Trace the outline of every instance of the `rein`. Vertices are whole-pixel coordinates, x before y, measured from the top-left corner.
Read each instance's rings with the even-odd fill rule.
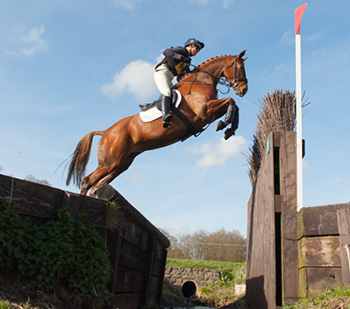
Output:
[[[242,81],[247,82],[247,80],[244,76],[244,78],[238,78],[237,75],[237,62],[236,60],[237,56],[234,56],[234,59],[232,63],[230,63],[224,67],[219,76],[212,73],[198,66],[196,66],[192,64],[190,64],[191,66],[208,74],[217,79],[219,84],[227,86],[228,90],[227,92],[221,93],[225,94],[229,92],[231,87],[235,90],[237,88],[238,84],[237,82]],[[234,69],[234,78],[231,82],[226,79],[226,78],[221,76],[227,69],[232,66],[234,66],[233,71]],[[198,82],[192,81],[194,82],[180,82],[176,84],[176,88],[180,87],[181,85],[190,84],[196,84],[203,85],[212,86],[216,88],[216,84],[211,84],[202,82]]]

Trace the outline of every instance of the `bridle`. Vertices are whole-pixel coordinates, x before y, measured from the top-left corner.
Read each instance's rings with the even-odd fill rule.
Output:
[[[234,77],[235,78],[231,81],[233,82],[226,81],[228,80],[226,78],[224,81],[228,86],[233,88],[234,89],[238,88],[236,87],[240,87],[242,86],[238,85],[238,82],[242,81],[247,83],[247,78],[245,77],[238,78],[237,75],[237,62],[236,60],[237,56],[234,56],[234,61],[226,66],[222,71],[220,75],[221,77],[225,71],[230,67],[233,65]],[[223,77],[219,78],[222,79]]]
[[[235,90],[241,87],[242,86],[237,83],[242,81],[247,83],[247,78],[243,77],[244,78],[238,78],[237,75],[237,56],[234,56],[234,59],[232,63],[230,63],[224,67],[219,75],[216,75],[210,72],[205,70],[201,67],[190,64],[191,66],[208,74],[217,79],[218,79],[218,83],[222,85],[226,85],[228,89],[227,93],[229,92],[231,87]],[[222,76],[227,69],[231,67],[232,65],[233,67],[233,72],[234,77],[232,81],[233,82],[228,81],[224,76]],[[194,82],[180,82],[176,84],[176,87],[178,87],[185,84],[196,84],[207,85],[211,86],[216,87],[216,85],[202,82],[198,82],[192,81]]]

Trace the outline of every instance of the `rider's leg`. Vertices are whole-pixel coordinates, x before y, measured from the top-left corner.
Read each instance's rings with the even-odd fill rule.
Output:
[[[168,125],[172,125],[172,116],[170,111],[171,97],[170,97],[163,95],[162,98],[161,105],[163,117],[163,127],[166,128],[167,128]]]
[[[172,120],[170,109],[172,90],[171,89],[173,85],[172,84],[172,80],[174,76],[171,72],[165,65],[160,65],[156,70],[154,74],[154,76],[155,82],[158,88],[162,95],[162,100],[161,105],[163,117],[163,127],[166,128],[167,126],[172,124],[171,120]]]

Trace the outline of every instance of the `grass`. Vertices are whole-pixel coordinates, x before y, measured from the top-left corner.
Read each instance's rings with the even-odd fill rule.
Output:
[[[181,259],[172,259],[168,258],[167,261],[167,266],[171,266],[187,268],[201,268],[201,269],[205,268],[212,269],[223,272],[235,272],[243,267],[245,268],[245,263],[222,262],[220,261],[199,260]]]
[[[330,309],[335,309],[350,308],[350,288],[346,289],[339,287],[338,289],[332,290],[327,290],[320,295],[312,298],[302,299],[295,303],[288,303],[282,308],[291,309],[298,309],[302,308],[309,309],[325,308]]]
[[[25,304],[21,303],[22,304],[6,301],[8,300],[1,300],[0,298],[0,309],[12,309],[16,308],[23,309],[36,309],[35,307],[31,307],[28,300],[27,304],[26,302]]]

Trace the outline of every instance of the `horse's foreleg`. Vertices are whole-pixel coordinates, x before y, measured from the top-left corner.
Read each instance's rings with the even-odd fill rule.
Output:
[[[233,107],[234,106],[229,106],[228,109],[228,111],[226,115],[225,123],[227,122],[226,126],[227,125],[230,123],[231,123],[231,128],[227,129],[224,134],[224,136],[225,140],[226,140],[232,136],[235,135],[235,131],[237,130],[239,122],[239,110],[237,106]]]
[[[208,105],[212,108],[208,109],[208,115],[211,113],[215,114],[219,114],[220,109],[224,109],[224,114],[226,108],[226,116],[224,121],[219,120],[221,121],[218,122],[216,131],[224,129],[225,127],[231,123],[231,128],[227,129],[224,134],[225,139],[227,139],[236,133],[235,132],[235,131],[238,127],[238,111],[239,111],[238,107],[235,102],[232,98],[228,97],[220,100],[214,100],[209,102],[212,103]]]
[[[206,109],[207,117],[209,118],[213,117],[211,116],[219,115],[218,118],[222,116],[226,112],[228,107],[231,106],[236,106],[236,104],[234,100],[230,97],[228,97],[226,98],[214,100],[210,100],[207,104],[207,111]]]

